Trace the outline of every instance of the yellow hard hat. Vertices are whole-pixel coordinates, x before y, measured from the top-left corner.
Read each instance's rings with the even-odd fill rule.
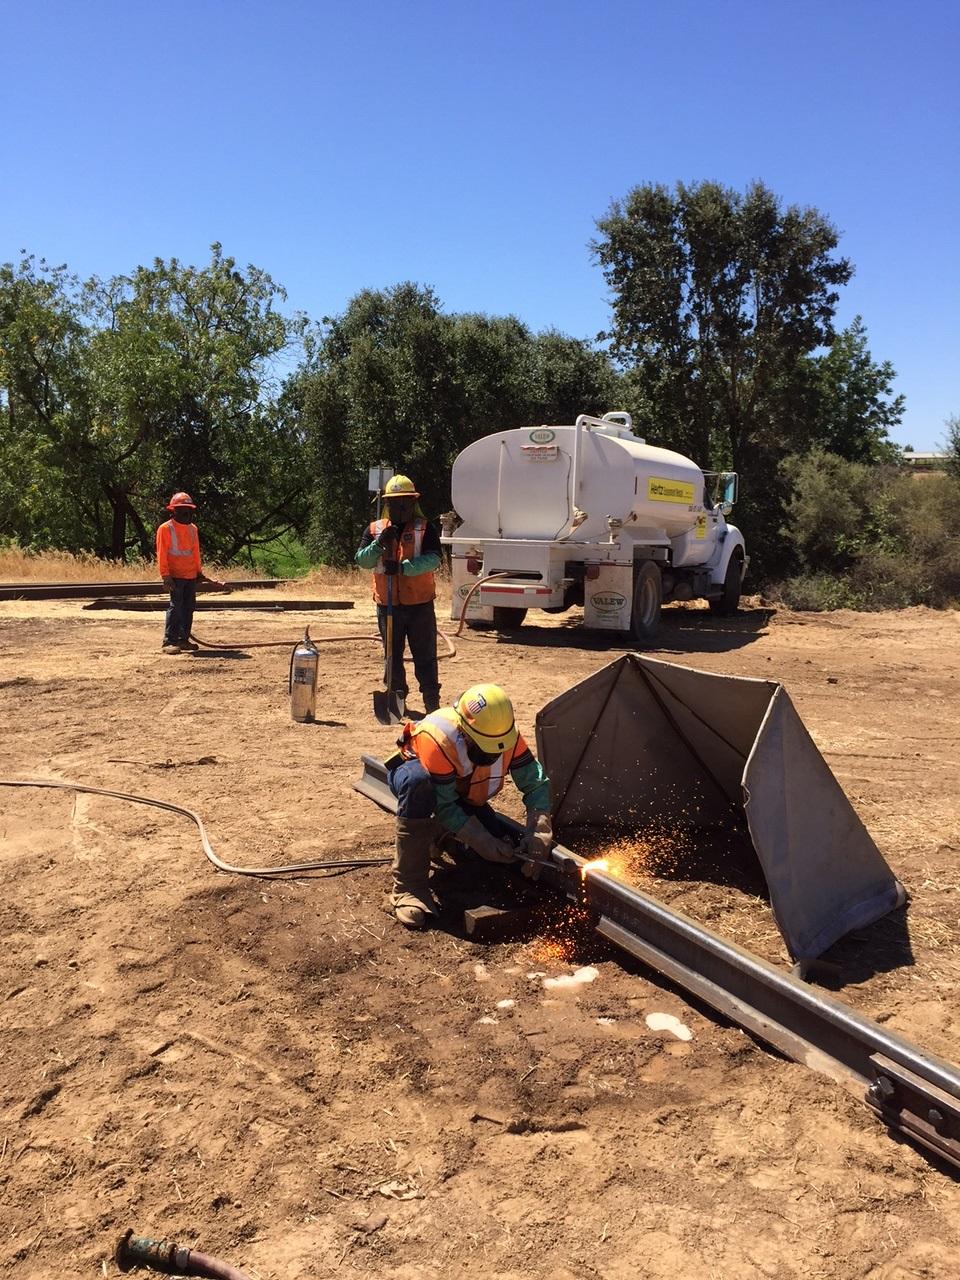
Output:
[[[384,497],[404,497],[417,498],[421,496],[411,479],[403,475],[394,475],[387,483],[383,492]]]
[[[516,742],[519,735],[514,720],[514,713],[511,701],[503,689],[496,685],[487,683],[472,686],[460,696],[454,706],[462,729],[484,753],[495,754],[510,750]]]

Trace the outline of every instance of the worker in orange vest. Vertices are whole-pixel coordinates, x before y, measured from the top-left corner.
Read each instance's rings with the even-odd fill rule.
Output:
[[[361,568],[373,570],[373,596],[377,606],[378,626],[386,648],[386,624],[388,605],[393,609],[391,686],[402,706],[408,691],[403,655],[405,644],[409,644],[416,678],[423,697],[425,712],[429,713],[440,707],[440,694],[437,657],[437,631],[434,601],[436,592],[434,575],[441,562],[441,545],[437,527],[426,519],[419,504],[420,492],[407,476],[394,475],[383,489],[387,516],[372,522],[365,531],[355,558]]]
[[[441,708],[416,723],[406,723],[397,752],[387,763],[389,785],[398,802],[391,902],[397,921],[409,928],[422,928],[438,908],[428,882],[432,846],[442,832],[452,832],[458,841],[487,861],[505,863],[527,858],[523,871],[534,876],[553,846],[549,780],[516,727],[512,703],[503,689],[493,684],[478,684],[465,691],[452,707]],[[501,791],[508,773],[521,793],[527,816],[526,833],[519,841],[488,803]]]
[[[173,516],[157,528],[156,549],[158,569],[164,585],[170,593],[170,601],[166,614],[162,651],[166,654],[195,651],[200,647],[190,640],[198,582],[206,582],[220,589],[227,588],[224,582],[208,578],[202,571],[198,530],[194,522],[196,506],[188,492],[174,493],[166,508]]]

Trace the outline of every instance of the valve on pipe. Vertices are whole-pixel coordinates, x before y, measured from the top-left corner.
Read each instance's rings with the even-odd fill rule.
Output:
[[[250,1280],[245,1274],[217,1258],[186,1248],[166,1239],[157,1240],[149,1237],[136,1236],[130,1228],[118,1241],[113,1258],[121,1272],[127,1272],[136,1267],[148,1267],[163,1274],[183,1276],[209,1277],[213,1280]]]

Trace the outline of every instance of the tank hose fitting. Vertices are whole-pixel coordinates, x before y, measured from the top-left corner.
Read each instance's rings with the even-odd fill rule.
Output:
[[[147,1237],[135,1236],[130,1228],[118,1241],[114,1255],[115,1261],[121,1272],[128,1272],[134,1267],[145,1266],[164,1274],[186,1276],[212,1277],[216,1280],[250,1280],[245,1274],[218,1259],[189,1249],[164,1239],[158,1240]]]

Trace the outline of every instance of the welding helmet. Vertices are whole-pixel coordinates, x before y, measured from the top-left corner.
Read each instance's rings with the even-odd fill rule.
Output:
[[[454,707],[461,728],[484,754],[496,755],[512,749],[519,735],[515,724],[512,703],[503,689],[494,684],[478,684],[467,689],[457,700]]]

